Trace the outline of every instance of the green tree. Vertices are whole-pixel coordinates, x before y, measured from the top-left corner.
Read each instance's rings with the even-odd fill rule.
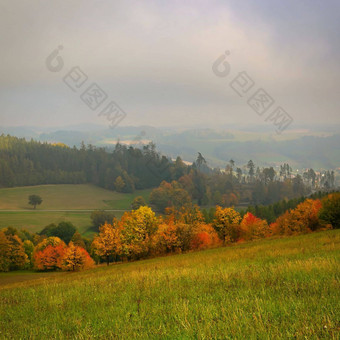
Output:
[[[104,225],[106,223],[112,223],[112,222],[115,217],[115,216],[112,212],[108,212],[103,210],[97,210],[92,212],[90,218],[91,216],[92,224],[93,226],[95,231],[99,231],[100,226]]]
[[[322,207],[319,212],[319,217],[323,222],[327,224],[331,224],[335,229],[339,229],[340,227],[340,193],[332,193],[322,199]]]
[[[146,203],[143,197],[142,196],[139,196],[135,197],[131,204],[131,208],[134,210],[138,210],[137,209],[142,206],[146,206]]]
[[[73,242],[74,245],[86,249],[86,246],[84,241],[82,237],[78,231],[76,231],[72,237],[71,242]]]
[[[36,206],[41,204],[42,202],[42,198],[38,195],[33,194],[28,197],[29,202],[28,202],[29,204],[34,206],[34,209],[36,209]]]
[[[67,244],[69,243],[73,236],[76,231],[76,227],[70,222],[65,221],[61,222],[57,225],[53,224],[53,223],[45,227],[39,234],[41,235],[45,235],[48,237],[58,237],[62,240]]]

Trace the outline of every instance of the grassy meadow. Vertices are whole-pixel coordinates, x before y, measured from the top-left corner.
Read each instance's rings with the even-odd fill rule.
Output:
[[[119,210],[114,212],[117,218],[121,217],[125,210],[129,210],[131,203],[136,196],[143,196],[147,203],[151,190],[139,190],[131,194],[124,194],[111,191],[88,184],[70,185],[59,184],[61,185],[45,185],[24,187],[6,188],[0,189],[0,229],[5,227],[12,226],[18,228],[24,228],[33,232],[37,232],[50,223],[58,223],[62,221],[70,221],[78,228],[81,233],[85,233],[91,225],[90,215],[92,210],[98,209],[111,210]],[[28,196],[32,194],[36,194],[41,196],[43,200],[42,204],[35,209],[28,204]]]
[[[278,239],[266,239],[250,243],[238,244],[228,247],[146,260],[100,267],[80,273],[21,273],[0,273],[0,339],[45,339],[217,339],[340,339],[340,230],[334,230]]]

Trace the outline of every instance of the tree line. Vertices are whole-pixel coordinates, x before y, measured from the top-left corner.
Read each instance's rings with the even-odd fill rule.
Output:
[[[155,144],[151,143],[140,148],[123,145],[118,142],[113,151],[103,148],[99,148],[82,143],[79,149],[75,147],[71,148],[61,143],[53,144],[43,143],[32,140],[28,141],[22,138],[0,135],[0,187],[7,187],[46,184],[71,184],[90,183],[111,190],[122,192],[133,192],[137,189],[159,188],[152,193],[152,200],[156,210],[163,212],[170,200],[176,206],[180,206],[184,202],[190,201],[201,206],[218,205],[225,207],[241,204],[246,205],[268,205],[283,199],[289,199],[306,195],[315,190],[335,189],[335,179],[333,171],[316,172],[312,169],[308,169],[301,175],[293,175],[291,166],[285,162],[277,171],[272,167],[258,167],[251,159],[246,165],[238,165],[231,159],[224,169],[209,167],[203,155],[198,152],[197,160],[190,165],[185,164],[179,156],[173,161],[157,152]]]
[[[320,198],[308,198],[297,204],[295,208],[287,210],[272,223],[256,216],[252,212],[248,211],[242,214],[231,207],[216,206],[212,220],[208,220],[197,205],[187,204],[179,208],[167,207],[163,215],[157,216],[149,206],[141,205],[136,209],[125,213],[119,221],[115,217],[110,221],[105,221],[100,225],[98,234],[91,240],[83,238],[72,224],[68,222],[62,222],[57,225],[51,224],[37,234],[32,234],[25,230],[18,230],[10,227],[0,230],[0,271],[6,271],[27,268],[41,271],[60,270],[75,271],[90,268],[97,262],[127,261],[174,253],[198,250],[274,236],[295,235],[333,228],[340,228],[340,192],[335,192]]]

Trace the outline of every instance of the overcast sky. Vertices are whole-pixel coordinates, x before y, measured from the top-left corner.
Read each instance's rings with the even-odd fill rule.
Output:
[[[184,126],[224,126],[234,123],[264,124],[265,115],[259,116],[246,102],[258,88],[263,88],[275,101],[271,109],[281,106],[292,116],[295,124],[340,123],[340,69],[339,65],[340,57],[340,0],[298,0],[162,1],[70,1],[0,0],[0,125],[12,126],[16,125],[57,126],[86,123],[109,124],[106,118],[97,114],[113,99],[127,114],[121,125]],[[107,95],[107,100],[93,111],[79,97],[93,83],[98,84]],[[255,85],[241,98],[230,86],[230,82],[241,72],[246,72]],[[63,82],[63,77],[76,65],[86,76],[88,80],[74,92]],[[230,66],[230,73],[225,77],[216,77],[211,65],[226,51],[231,53],[224,59]],[[46,59],[59,46],[64,48],[58,52],[64,63],[60,71],[52,72],[46,67]]]

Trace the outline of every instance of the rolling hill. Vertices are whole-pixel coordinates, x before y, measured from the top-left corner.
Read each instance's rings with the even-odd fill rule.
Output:
[[[0,189],[0,228],[11,226],[19,228],[23,227],[32,232],[37,232],[50,223],[57,223],[64,220],[73,222],[82,234],[89,228],[91,224],[90,217],[91,211],[99,209],[108,210],[114,210],[115,216],[120,217],[125,210],[129,210],[131,203],[136,196],[143,196],[147,203],[151,189],[138,190],[133,193],[118,193],[88,184],[61,184],[57,185],[44,185],[24,187],[6,188]],[[36,194],[41,196],[43,200],[42,204],[34,210],[33,207],[28,205],[28,196],[32,194]]]
[[[320,338],[335,339],[339,337],[339,310],[340,290],[339,284],[340,230],[334,230],[281,239],[269,239],[228,247],[109,266],[102,266],[81,273],[0,273],[0,326],[2,338],[89,339],[133,339],[137,338],[178,339],[291,339]]]

